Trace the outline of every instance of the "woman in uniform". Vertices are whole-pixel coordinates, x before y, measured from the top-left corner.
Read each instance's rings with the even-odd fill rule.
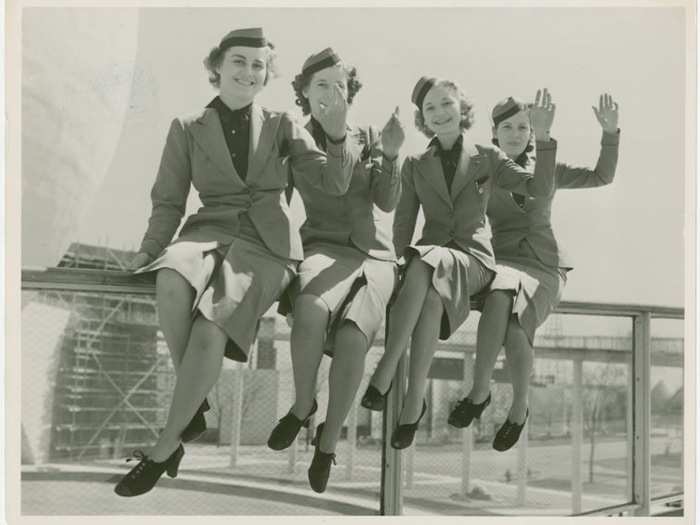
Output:
[[[290,290],[290,302],[294,304],[291,338],[291,351],[296,393],[295,403],[273,430],[268,441],[269,448],[281,450],[289,446],[317,408],[314,396],[318,368],[324,351],[332,356],[329,378],[329,396],[325,422],[319,425],[315,442],[315,451],[308,473],[311,486],[317,493],[325,490],[343,423],[351,407],[364,371],[365,356],[380,326],[395,283],[396,259],[391,238],[389,214],[395,207],[401,191],[397,156],[405,135],[395,112],[380,134],[373,128],[347,127],[347,148],[354,148],[360,160],[355,169],[347,193],[330,197],[303,179],[295,179],[294,184],[304,203],[307,218],[301,229],[305,258],[299,268],[299,274]],[[318,118],[335,90],[350,104],[361,88],[356,69],[345,64],[330,47],[307,58],[293,84],[297,103],[310,118],[306,126],[321,150],[326,151],[329,141]]]
[[[255,98],[274,73],[274,50],[260,28],[235,30],[226,35],[204,60],[212,84],[219,92],[201,113],[189,118],[177,118],[172,122],[152,193],[153,209],[140,251],[132,263],[141,272],[157,271],[156,294],[161,327],[173,357],[177,379],[166,425],[148,456],[137,450],[138,463],[114,488],[120,496],[135,496],[150,490],[165,471],[174,478],[183,454],[183,432],[192,436],[203,429],[202,404],[219,375],[224,357],[245,362],[260,318],[292,280],[303,254],[299,233],[291,221],[285,195],[290,166],[296,177],[329,194],[343,194],[348,188],[357,158],[345,142],[347,104],[342,97],[332,96],[318,120],[330,139],[326,152],[320,150],[309,133],[287,114],[273,112],[256,105]],[[198,192],[203,206],[188,218],[177,239],[170,243],[185,212],[187,197],[192,184]]]
[[[417,128],[431,139],[426,153],[405,159],[402,170],[402,195],[396,211],[393,231],[396,253],[406,258],[406,269],[396,300],[390,310],[386,350],[373,375],[362,402],[366,408],[381,410],[399,361],[411,339],[408,386],[397,426],[392,435],[391,444],[396,449],[407,448],[412,442],[419,422],[426,410],[424,395],[428,372],[438,338],[445,340],[466,320],[470,310],[470,297],[490,285],[495,265],[485,213],[492,187],[500,187],[524,195],[547,195],[551,192],[556,147],[547,134],[555,112],[547,91],[537,93],[537,102],[530,115],[537,137],[539,162],[534,176],[516,164],[496,147],[473,144],[467,131],[473,123],[473,108],[457,84],[451,81],[422,77],[413,89],[412,100],[416,107],[415,119]],[[418,243],[411,244],[420,206],[426,220]]]
[[[536,329],[543,323],[560,300],[566,281],[567,272],[572,269],[571,260],[558,244],[551,227],[551,209],[554,195],[525,197],[504,189],[496,189],[489,200],[488,215],[493,231],[493,244],[497,265],[496,276],[485,299],[477,334],[477,348],[473,386],[470,392],[456,407],[449,417],[450,424],[462,428],[468,426],[474,418],[478,418],[491,400],[489,385],[499,350],[504,345],[513,389],[513,400],[507,419],[494,436],[493,447],[500,451],[508,450],[517,442],[528,415],[528,388],[534,360],[533,343]],[[599,106],[592,109],[602,129],[601,149],[595,169],[577,167],[557,162],[554,177],[555,189],[573,189],[599,187],[613,182],[618,156],[619,133],[618,126],[618,106],[609,94],[600,95]],[[526,104],[510,97],[496,104],[492,112],[494,143],[523,168],[532,170],[536,163],[533,154],[532,133]]]

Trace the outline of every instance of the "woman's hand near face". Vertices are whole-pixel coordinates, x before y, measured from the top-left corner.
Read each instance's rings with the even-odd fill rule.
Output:
[[[316,118],[322,126],[326,134],[332,139],[337,141],[343,139],[346,134],[348,104],[344,94],[338,86],[334,86],[332,91],[328,100],[321,101],[319,105],[319,114]]]
[[[386,157],[393,160],[397,157],[400,149],[405,139],[405,133],[402,125],[399,119],[399,107],[397,106],[394,112],[391,116],[381,132],[382,150]]]
[[[618,125],[618,110],[619,106],[612,98],[609,94],[601,94],[599,98],[599,105],[597,109],[594,105],[592,108],[597,120],[605,133],[613,134],[617,133]]]
[[[536,140],[543,141],[548,141],[550,131],[554,118],[556,106],[552,103],[550,94],[546,87],[542,90],[538,90],[536,95],[535,102],[530,108],[529,112],[530,116],[531,125],[535,133]]]

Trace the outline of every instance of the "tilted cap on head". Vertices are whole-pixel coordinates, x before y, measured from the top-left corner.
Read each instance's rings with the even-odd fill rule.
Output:
[[[430,77],[423,76],[419,80],[415,86],[412,93],[411,99],[414,104],[420,109],[422,109],[422,103],[425,97],[432,87],[437,83],[438,79],[434,77]]]
[[[268,42],[263,33],[263,28],[245,28],[231,31],[226,35],[222,39],[219,46],[221,48],[226,48],[236,46],[259,48],[268,46]]]
[[[525,111],[528,109],[528,105],[521,101],[512,97],[505,98],[496,104],[492,111],[492,118],[494,127],[498,127],[499,123],[507,119],[521,111]]]
[[[341,60],[339,56],[332,48],[328,47],[320,52],[312,55],[305,61],[302,67],[302,74],[309,75],[321,70],[338,64]]]

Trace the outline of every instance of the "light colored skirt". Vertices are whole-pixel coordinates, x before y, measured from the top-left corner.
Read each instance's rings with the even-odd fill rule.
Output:
[[[375,259],[351,245],[342,245],[330,243],[315,243],[307,248],[307,256],[299,266],[298,275],[287,292],[286,300],[281,302],[279,311],[283,315],[287,314],[299,295],[310,295],[320,298],[328,308],[330,314],[325,338],[324,353],[332,355],[335,336],[339,327],[346,321],[353,322],[365,336],[370,346],[385,316],[386,308],[395,286],[397,275],[397,267],[395,262]]]
[[[489,291],[498,290],[510,291],[514,296],[512,312],[525,332],[532,345],[536,329],[544,322],[561,299],[567,279],[566,269],[549,267],[542,263],[533,256],[518,256],[497,259],[496,274]]]
[[[441,298],[444,310],[441,323],[439,339],[446,340],[465,322],[471,310],[470,297],[478,293],[488,285],[493,277],[493,272],[476,258],[470,254],[451,246],[423,245],[412,245],[405,248],[406,269],[412,257],[417,256],[425,263],[433,268],[432,281],[432,286]]]
[[[257,334],[260,319],[291,282],[296,273],[297,262],[277,256],[260,243],[245,239],[235,239],[230,245],[220,245],[217,241],[205,242],[177,241],[168,246],[154,261],[135,272],[141,273],[167,268],[175,270],[187,280],[196,292],[192,307],[193,317],[199,313],[222,329],[229,337],[225,351],[225,358],[245,362]]]

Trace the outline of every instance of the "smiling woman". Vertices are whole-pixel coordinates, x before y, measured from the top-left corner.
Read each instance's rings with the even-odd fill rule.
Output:
[[[548,132],[553,116],[553,107],[547,90],[538,94],[531,116],[538,142],[539,161],[534,175],[519,166],[496,147],[474,144],[466,132],[472,125],[471,105],[457,83],[432,77],[422,77],[413,89],[412,100],[416,107],[416,126],[431,139],[426,152],[406,159],[402,169],[402,193],[396,212],[393,231],[396,254],[405,257],[404,274],[395,302],[390,311],[385,352],[376,368],[362,402],[363,406],[375,410],[381,410],[399,361],[411,339],[409,382],[398,424],[391,437],[392,448],[403,449],[412,443],[420,420],[426,411],[424,396],[428,373],[438,339],[448,339],[466,319],[470,310],[470,297],[485,289],[494,277],[495,261],[485,214],[489,197],[495,186],[524,195],[548,195],[552,189],[556,145],[549,138]],[[425,216],[425,224],[420,241],[411,245],[420,206]]]
[[[344,113],[334,109],[325,113],[329,130],[337,139],[324,151],[317,148],[310,134],[286,114],[271,112],[255,104],[255,99],[273,74],[274,50],[259,28],[230,31],[204,61],[212,84],[220,93],[194,117],[173,119],[152,193],[153,208],[146,233],[131,266],[139,272],[157,271],[156,290],[159,322],[171,354],[177,378],[168,420],[150,454],[138,453],[139,462],[114,488],[120,496],[137,496],[152,489],[164,472],[175,478],[184,452],[182,443],[198,438],[206,428],[203,412],[207,410],[206,396],[218,378],[224,357],[246,362],[260,319],[295,276],[297,264],[303,257],[301,238],[290,217],[285,195],[289,167],[298,179],[322,192],[339,195],[346,192],[358,157],[354,149],[346,147],[344,136]],[[175,242],[171,242],[184,214],[191,185],[198,191],[203,206],[188,218]]]

